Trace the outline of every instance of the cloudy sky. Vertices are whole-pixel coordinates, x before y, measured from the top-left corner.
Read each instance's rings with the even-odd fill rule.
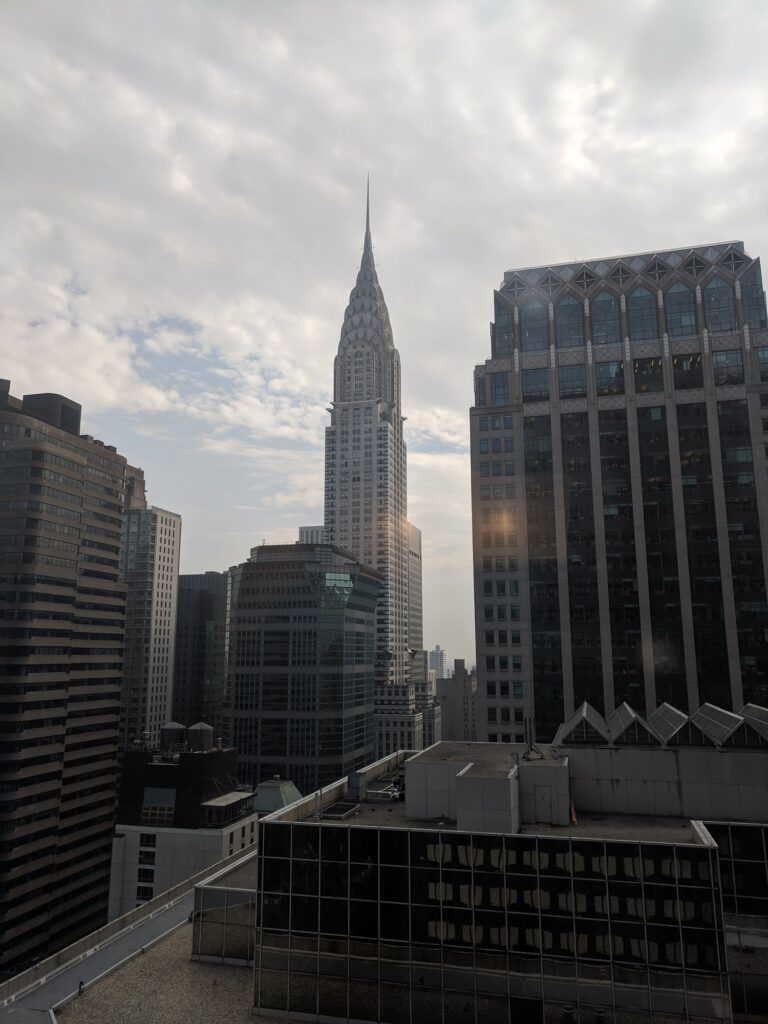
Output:
[[[322,444],[340,324],[361,255],[366,173],[371,172],[373,239],[378,267],[403,365],[403,407],[408,419],[410,517],[425,531],[425,643],[474,660],[467,425],[473,366],[488,356],[492,292],[506,268],[739,238],[753,254],[767,253],[768,7],[764,0],[545,0],[241,0],[5,0],[0,9],[0,376],[12,378],[12,392],[64,392],[84,406],[84,429],[116,446],[146,472],[151,501],[184,516],[182,571],[221,569],[244,559],[253,543],[293,540],[299,524],[322,522]]]

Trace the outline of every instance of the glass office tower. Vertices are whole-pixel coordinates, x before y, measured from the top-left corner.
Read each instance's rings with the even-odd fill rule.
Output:
[[[687,712],[708,701],[738,711],[746,702],[768,703],[768,669],[766,588],[768,492],[768,330],[759,261],[747,255],[742,242],[725,242],[703,247],[509,271],[495,295],[490,358],[475,368],[475,403],[470,412],[476,629],[480,709],[478,740],[521,742],[529,718],[540,741],[551,739],[558,724],[584,700],[608,714],[624,701],[646,713],[665,701]]]
[[[378,573],[357,563],[352,556],[331,546],[294,544],[257,547],[250,561],[230,570],[227,631],[228,699],[231,703],[233,744],[238,750],[238,778],[256,784],[276,774],[293,781],[302,794],[329,784],[374,760],[374,616],[382,580]]]

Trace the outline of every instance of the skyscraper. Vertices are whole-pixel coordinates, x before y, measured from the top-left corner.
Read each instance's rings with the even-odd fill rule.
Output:
[[[381,735],[377,747],[382,754],[394,742],[420,747],[422,742],[422,714],[416,710],[414,685],[411,681],[411,645],[409,639],[407,473],[400,395],[400,358],[394,343],[387,307],[377,278],[372,249],[368,203],[361,267],[345,313],[334,369],[334,389],[330,424],[326,429],[325,474],[325,540],[353,553],[364,564],[374,568],[383,576],[383,589],[376,612],[376,654],[377,716]]]
[[[328,784],[366,764],[374,751],[374,615],[382,580],[376,572],[356,562],[351,556],[326,544],[258,546],[249,562],[229,569],[228,688],[232,709],[232,743],[238,750],[238,777],[255,785],[276,773],[292,780],[303,794]]]
[[[480,698],[485,705],[478,724],[478,739],[513,740],[523,737],[525,717],[534,719],[538,739],[547,739],[584,699],[607,715],[624,701],[646,714],[664,701],[691,713],[704,701],[738,710],[747,702],[768,703],[766,568],[768,564],[768,437],[768,335],[759,261],[749,256],[740,241],[508,272],[495,296],[490,359],[475,369],[475,404],[470,413],[477,656]]]
[[[125,583],[127,595],[125,651],[121,716],[121,749],[128,749],[138,740],[154,748],[159,744],[161,727],[170,719],[173,695],[179,560],[181,537],[181,516],[163,509],[147,506],[143,498],[134,500],[135,507],[128,509],[125,516],[121,562],[121,578]]]
[[[106,921],[114,808],[120,691],[126,595],[117,575],[126,484],[126,460],[112,447],[80,433],[81,406],[59,395],[45,394],[12,397],[8,380],[0,381],[0,734],[0,970],[10,970],[62,947]]]
[[[174,655],[174,683],[172,716],[175,721],[188,726],[201,721],[211,725],[216,739],[226,736],[224,706],[226,679],[225,641],[227,606],[227,574],[222,572],[206,572],[201,574],[179,575],[175,650]]]

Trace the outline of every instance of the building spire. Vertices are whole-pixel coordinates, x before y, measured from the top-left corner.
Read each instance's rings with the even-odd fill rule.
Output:
[[[373,260],[372,245],[370,227],[370,177],[369,173],[367,177],[366,196],[366,221],[365,228],[364,247],[362,265],[373,265]]]

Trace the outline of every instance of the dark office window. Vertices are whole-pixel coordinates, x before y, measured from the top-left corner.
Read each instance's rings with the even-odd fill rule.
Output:
[[[481,431],[488,431],[488,415],[483,415],[478,418],[478,429]]]
[[[762,348],[757,350],[758,352],[758,362],[761,382],[768,382],[768,348]],[[762,396],[761,399],[764,397],[768,400],[768,396]],[[761,405],[763,405],[762,400]]]
[[[768,324],[766,316],[766,302],[759,269],[756,269],[742,279],[741,284],[742,301],[745,321],[752,328],[765,328]]]
[[[638,408],[637,414],[643,508],[645,528],[655,683],[658,702],[666,701],[685,712],[688,706],[683,649],[677,562],[667,427],[664,406]]]
[[[629,446],[626,410],[600,410],[598,418],[605,527],[606,561],[612,647],[615,701],[617,706],[624,700],[637,710],[644,709],[644,691],[632,496],[628,454]]]
[[[477,407],[482,407],[486,405],[486,393],[485,376],[478,376],[475,380],[475,403]]]
[[[547,368],[537,368],[522,370],[522,392],[524,401],[529,401],[548,400],[549,396],[549,372]]]
[[[643,287],[639,287],[628,297],[627,304],[629,327],[629,335],[632,341],[638,341],[654,339],[658,337],[657,300],[653,294]]]
[[[666,325],[669,336],[673,338],[690,336],[696,334],[695,298],[691,289],[678,281],[666,292],[665,297]]]
[[[509,403],[509,374],[505,372],[493,373],[490,375],[491,385],[491,405],[496,406],[505,405]]]
[[[537,300],[532,300],[520,308],[520,325],[523,351],[528,352],[548,348],[548,311],[546,306]]]
[[[561,420],[564,501],[567,554],[567,572],[570,612],[574,699],[576,706],[585,700],[602,712],[604,707],[597,586],[594,518],[588,417],[585,412],[562,415]]]
[[[659,357],[634,359],[635,389],[637,393],[664,391],[662,360],[660,356]]]
[[[530,607],[532,626],[531,636],[533,685],[538,739],[547,742],[552,738],[563,717],[562,664],[560,641],[558,570],[555,532],[551,422],[549,416],[532,416],[524,418],[524,447],[529,560]]]
[[[620,341],[620,311],[618,299],[608,291],[604,290],[593,299],[590,306],[590,315],[592,330],[592,339],[594,344],[612,344]]]
[[[718,413],[725,498],[740,658],[745,702],[764,703],[765,681],[768,677],[768,655],[762,626],[768,613],[761,550],[761,539],[747,404],[744,399],[718,402]]]
[[[567,295],[555,306],[555,322],[557,347],[563,349],[584,345],[584,330],[583,303],[572,296]]]
[[[741,350],[729,350],[727,351],[714,352],[712,357],[713,361],[715,384],[719,385],[740,384],[744,382],[744,375]]]
[[[558,371],[560,398],[585,397],[587,393],[586,368],[583,364],[573,366],[561,366]]]
[[[621,395],[625,393],[624,376],[624,366],[623,361],[610,361],[612,362],[597,363],[595,367],[596,391],[598,396],[609,395]]]
[[[673,363],[674,385],[677,390],[703,387],[702,356],[699,354],[673,356]]]
[[[692,605],[692,624],[697,664],[700,699],[725,708],[730,704],[729,675],[723,619],[723,603],[706,407],[703,403],[682,404],[677,407],[678,434]]]
[[[736,319],[733,289],[728,283],[716,276],[704,286],[702,291],[705,325],[708,331],[715,334],[726,333],[736,329]]]
[[[500,297],[495,296],[495,320],[493,328],[493,346],[492,351],[493,357],[508,357],[512,353],[514,342],[514,315],[513,308],[507,305]]]

